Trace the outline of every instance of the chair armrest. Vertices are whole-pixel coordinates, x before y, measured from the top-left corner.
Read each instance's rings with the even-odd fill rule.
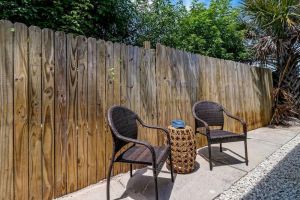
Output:
[[[208,122],[206,122],[198,117],[197,117],[195,113],[193,113],[194,117],[197,121],[200,121],[203,125],[204,123],[205,131],[206,129],[206,134],[201,134],[204,135],[209,136],[210,135],[210,131],[209,126],[207,123]]]
[[[224,113],[229,117],[238,121],[243,125],[243,131],[246,136],[247,133],[247,123],[243,120],[236,116],[234,116],[230,113],[224,109]]]
[[[167,137],[168,141],[169,146],[170,144],[170,134],[168,130],[168,129],[161,127],[154,126],[145,124],[138,116],[137,119],[142,126],[147,128],[160,130],[164,132],[164,133]]]

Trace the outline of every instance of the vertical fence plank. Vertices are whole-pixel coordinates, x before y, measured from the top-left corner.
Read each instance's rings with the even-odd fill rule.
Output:
[[[261,102],[259,102],[259,98],[260,92],[258,88],[257,79],[258,81],[258,75],[257,71],[255,67],[251,67],[249,68],[248,77],[250,74],[250,78],[248,80],[248,84],[251,86],[249,87],[253,90],[250,90],[250,99],[249,99],[253,106],[253,110],[254,110],[252,118],[253,122],[253,128],[258,128],[260,123],[261,117],[259,112],[260,112],[259,110]]]
[[[222,75],[223,71],[223,67],[222,67],[219,59],[215,61],[216,71],[216,85],[217,89],[218,101],[219,103],[223,104],[224,100],[225,96],[224,98],[223,86]]]
[[[172,113],[170,113],[168,118],[167,125],[169,125],[172,119],[184,119],[188,125],[190,123],[186,121],[186,114],[185,110],[187,106],[183,106],[188,102],[185,102],[185,98],[184,94],[186,94],[186,89],[188,85],[185,83],[184,70],[187,73],[189,62],[188,58],[187,60],[183,59],[188,57],[188,54],[182,51],[173,51],[175,50],[170,48],[168,52],[169,56],[169,61],[170,77],[169,75],[170,85],[171,89],[169,94],[169,98],[172,102],[171,107]]]
[[[257,120],[256,111],[256,102],[252,101],[255,99],[254,85],[252,84],[253,78],[254,77],[253,70],[256,68],[252,68],[248,67],[249,68],[244,67],[245,79],[249,89],[248,88],[247,94],[249,95],[247,105],[246,103],[247,108],[247,112],[249,117],[248,121],[250,122],[250,127],[248,128],[252,129],[256,127]]]
[[[204,100],[204,85],[206,81],[205,80],[204,72],[205,66],[205,57],[200,55],[199,56],[199,100]]]
[[[244,80],[245,77],[243,75],[243,69],[240,63],[238,63],[237,66],[237,81],[239,93],[238,96],[238,100],[240,105],[238,109],[239,109],[238,112],[239,116],[244,120],[248,119],[247,118],[247,115],[245,111],[246,109],[246,105],[247,101],[245,97],[246,96],[245,94],[246,90],[242,89],[245,87],[244,84],[245,81]],[[242,132],[242,128],[238,131],[241,132]]]
[[[106,61],[106,53],[105,42],[102,40],[98,40],[97,43],[96,67],[97,73],[97,128],[97,181],[98,181],[105,178],[106,176],[106,143],[106,114],[105,116],[106,110],[105,111],[106,103],[106,65],[105,67]]]
[[[147,114],[145,108],[145,104],[144,99],[148,92],[147,91],[146,85],[147,83],[147,74],[145,70],[145,65],[146,67],[147,63],[146,49],[141,49],[141,56],[140,60],[141,60],[139,73],[140,81],[138,84],[140,85],[140,101],[141,105],[140,106],[140,110],[139,115],[142,120],[146,123],[148,123],[146,117],[147,119]],[[149,139],[148,139],[150,135],[147,129],[139,125],[139,130],[138,130],[140,134],[140,138],[145,141],[149,141]]]
[[[193,59],[193,55],[192,53],[188,53],[187,56],[189,60],[188,65],[184,66],[184,71],[181,73],[184,75],[186,70],[188,76],[182,76],[181,87],[183,92],[184,100],[184,101],[187,106],[184,107],[184,118],[187,122],[188,125],[194,127],[194,119],[191,112],[193,104],[196,95],[197,95],[193,85],[197,80],[196,75],[197,77],[196,71],[194,71],[195,67]]]
[[[132,85],[131,92],[132,107],[131,109],[139,115],[141,114],[141,107],[140,109],[141,103],[141,96],[140,87],[141,89],[140,82],[140,71],[142,63],[142,52],[140,47],[134,46],[133,49],[133,65],[131,69],[131,72],[130,77]],[[138,135],[138,139],[145,140],[146,138],[146,134],[142,129],[141,125],[138,123],[139,134]],[[135,165],[134,168],[140,168],[144,167],[144,165]]]
[[[88,76],[87,65],[87,40],[84,36],[79,36],[77,40],[78,66],[78,94],[77,92],[78,104],[78,140],[77,144],[78,152],[77,166],[78,172],[77,179],[78,183],[78,189],[85,187],[87,184],[87,127],[87,101],[88,95],[87,80]]]
[[[174,116],[174,99],[172,95],[174,92],[172,89],[172,77],[170,67],[172,67],[171,64],[171,58],[172,49],[168,47],[165,47],[166,57],[163,61],[165,68],[165,70],[163,70],[163,75],[164,75],[163,79],[165,83],[164,84],[164,91],[162,91],[166,94],[165,97],[166,97],[164,102],[162,106],[165,107],[165,117],[163,126],[168,126],[170,123],[171,117]],[[163,144],[164,139],[162,134],[159,135],[160,144]],[[169,102],[170,100],[170,104],[168,104]]]
[[[120,44],[116,43],[107,42],[106,45],[106,94],[107,102],[106,111],[113,105],[119,105],[120,103],[120,49]],[[109,161],[112,157],[112,139],[110,131],[110,130],[107,126],[106,149],[106,153],[107,159],[106,169],[108,169]],[[115,174],[119,173],[120,169],[120,164],[115,164],[113,172]]]
[[[148,106],[147,114],[148,112],[148,122],[153,125],[156,125],[161,126],[161,124],[158,124],[158,120],[157,115],[158,115],[157,104],[157,89],[156,78],[155,51],[154,49],[150,49],[148,53],[149,53],[149,65],[147,66],[148,76],[147,75],[149,83],[148,85],[149,91],[150,101],[147,102]],[[151,141],[156,145],[158,145],[158,140],[157,131],[155,130],[151,130]]]
[[[229,69],[230,73],[230,79],[231,97],[232,98],[231,103],[231,108],[230,112],[234,115],[237,116],[237,112],[236,110],[238,102],[237,93],[237,88],[236,71],[236,67],[234,62],[233,61],[229,61],[229,63],[228,63],[230,67]],[[232,123],[232,130],[235,132],[237,132],[238,126],[238,122],[237,124],[236,120],[230,119]]]
[[[121,47],[121,60],[122,62],[120,68],[120,74],[121,82],[120,87],[121,97],[120,102],[122,106],[128,106],[127,87],[127,81],[128,63],[128,58],[129,46],[127,46],[124,44],[122,44]]]
[[[140,85],[140,72],[142,61],[141,63],[142,59],[141,60],[142,55],[141,48],[140,48],[136,46],[134,48],[134,58],[135,62],[134,67],[134,81],[133,90],[135,99],[134,102],[134,109],[136,113],[140,113],[141,98]]]
[[[120,105],[121,96],[120,91],[121,87],[120,86],[120,75],[121,57],[121,45],[118,43],[114,43],[113,46],[113,67],[112,74],[109,74],[109,76],[112,76],[113,86],[113,101],[112,101],[114,105]],[[114,174],[117,174],[121,172],[122,171],[121,164],[122,163],[115,163],[114,170]],[[111,78],[107,79],[110,80],[111,80]],[[109,109],[109,107],[106,108]],[[110,132],[110,130],[108,131]],[[108,133],[110,134],[112,133]]]
[[[224,60],[223,62],[224,74],[225,94],[225,103],[222,105],[230,112],[231,110],[231,100],[230,102],[231,96],[230,79],[229,67],[228,66],[228,61]],[[231,120],[225,120],[225,122],[224,129],[228,130],[232,127]]]
[[[73,191],[77,190],[77,114],[77,103],[78,105],[77,97],[78,87],[77,82],[78,84],[77,69],[77,38],[72,34],[68,34],[67,37],[67,109],[68,119],[67,142],[67,193],[73,192]]]
[[[191,109],[195,102],[199,100],[199,72],[200,74],[199,69],[200,71],[199,64],[199,60],[197,55],[196,54],[192,54],[191,56],[192,62],[192,66],[190,66],[189,70],[190,78],[187,76],[185,76],[185,80],[186,82],[190,82],[190,86],[191,88],[189,94],[190,92],[190,97],[191,99],[190,104],[191,102],[190,109]],[[189,119],[193,121],[193,128],[194,126],[194,119]],[[191,117],[193,118],[192,115]],[[189,81],[190,80],[192,81]]]
[[[157,125],[157,120],[156,97],[156,89],[155,66],[155,62],[154,58],[155,54],[154,50],[148,49],[142,51],[143,56],[142,57],[142,62],[140,72],[140,89],[141,103],[140,107],[141,111],[140,110],[141,118],[148,124]],[[145,130],[141,130],[146,132],[145,137],[146,140],[152,142],[152,144],[156,145],[157,143],[157,131],[156,131],[152,129],[143,129]]]
[[[272,72],[270,70],[266,69],[265,68],[265,73],[267,73],[267,79],[265,83],[267,88],[267,97],[266,101],[268,102],[267,111],[266,110],[267,114],[267,120],[266,124],[270,124],[269,123],[271,119],[272,113],[272,101],[273,103],[272,97],[273,81],[272,76]]]
[[[240,73],[241,87],[243,87],[243,89],[246,85],[248,88],[246,91],[244,88],[241,94],[241,95],[243,107],[245,112],[244,113],[245,118],[244,119],[247,123],[248,128],[251,128],[252,126],[251,118],[252,118],[254,112],[253,111],[254,108],[249,106],[252,106],[251,101],[252,96],[251,93],[252,89],[252,85],[249,85],[249,81],[248,81],[250,77],[248,74],[250,69],[249,66],[247,69],[241,62],[240,64],[240,69],[239,71]],[[248,99],[246,98],[248,95]],[[250,109],[250,110],[247,109],[251,108]]]
[[[61,32],[56,32],[55,35],[55,198],[66,194],[67,190],[67,128],[68,126],[67,121],[68,117],[67,112],[67,78],[66,55],[66,37],[65,33]]]
[[[97,132],[96,127],[97,121],[96,117],[97,117],[97,82],[97,77],[98,75],[96,69],[96,39],[92,38],[89,38],[88,41],[88,104],[87,102],[88,110],[88,150],[87,154],[88,158],[88,183],[91,184],[96,182],[96,178],[97,178],[96,174],[97,170],[96,166],[97,164],[97,159],[96,155],[97,147]]]
[[[268,122],[266,122],[267,116],[267,111],[266,113],[268,106],[268,100],[267,102],[268,93],[267,88],[265,82],[266,84],[267,78],[266,80],[267,73],[265,73],[264,68],[259,68],[260,72],[260,76],[261,75],[259,80],[260,80],[261,89],[262,95],[261,94],[261,99],[263,102],[263,104],[261,108],[260,107],[261,111],[261,112],[263,116],[263,118],[261,126],[265,126]]]
[[[23,24],[19,23],[15,23],[14,26],[15,35],[14,40],[14,80],[15,78],[14,87],[14,162],[15,192],[15,199],[28,199],[28,145],[28,79],[28,32],[27,27]]]
[[[132,90],[134,82],[132,73],[133,75],[134,58],[134,47],[132,46],[128,46],[128,60],[127,77],[126,76],[127,84],[127,104],[128,108],[133,109],[133,103],[134,105],[133,99]]]
[[[197,95],[198,97],[196,101],[204,100],[204,92],[205,94],[204,84],[206,83],[205,78],[204,72],[205,66],[205,57],[200,55],[197,55],[198,69],[199,75],[199,79],[197,83],[198,85],[198,93]],[[197,134],[196,137],[196,142],[197,148],[201,147],[201,146],[206,144],[206,137],[200,134]],[[203,130],[198,130],[201,131]]]
[[[13,134],[14,136],[13,127],[14,126],[13,119],[13,104],[14,100],[13,95],[14,76],[13,57],[13,25],[10,21],[0,20],[0,178],[0,199],[13,199],[14,184],[13,175],[14,164],[13,159],[14,159],[13,146]]]
[[[42,138],[41,125],[42,101],[41,97],[42,93],[42,65],[41,67],[42,60],[41,56],[42,50],[42,46],[41,29],[32,25],[29,29],[29,100],[28,98],[29,104],[29,199],[42,199],[43,186],[42,173]]]
[[[165,126],[169,125],[169,123],[171,119],[170,117],[172,116],[176,119],[180,119],[184,117],[180,114],[184,113],[179,111],[182,110],[182,105],[184,102],[182,101],[183,95],[181,95],[181,74],[182,76],[180,69],[181,66],[184,67],[184,65],[181,61],[181,55],[185,56],[186,55],[180,53],[180,51],[177,56],[176,53],[172,48],[168,48],[168,56],[169,60],[168,65],[168,70],[170,74],[168,78],[168,87],[170,87],[169,91],[168,92],[168,101],[170,101],[170,106],[167,107],[172,111],[168,114],[167,124],[165,124]],[[176,61],[176,57],[180,58],[178,63]]]
[[[156,47],[156,66],[157,86],[157,95],[158,93],[157,99],[158,121],[162,127],[167,125],[167,106],[166,102],[168,98],[167,95],[168,84],[167,75],[167,68],[165,60],[167,55],[166,52],[166,48],[159,44]],[[164,144],[163,143],[163,139],[161,135],[162,134],[158,135],[158,145]]]
[[[113,63],[113,43],[111,42],[106,42],[105,46],[106,50],[105,61],[106,75],[105,79],[106,89],[106,95],[105,93],[106,99],[105,116],[106,128],[105,147],[106,161],[105,166],[106,172],[109,167],[110,159],[112,159],[112,138],[110,133],[110,129],[108,128],[107,117],[107,110],[110,106],[114,105],[114,71],[115,71]]]
[[[269,96],[270,92],[267,84],[269,80],[268,79],[268,74],[266,70],[267,69],[261,68],[262,78],[260,80],[263,90],[262,97],[264,103],[264,107],[262,109],[264,117],[263,123],[262,126],[264,126],[268,124],[269,118],[268,116],[270,115],[269,110],[268,108],[270,107],[269,104]]]
[[[129,108],[130,106],[130,104],[128,100],[128,78],[127,80],[128,74],[128,62],[129,64],[128,54],[130,46],[125,46],[127,45],[123,44],[121,46],[121,55],[120,53],[121,58],[120,75],[120,103],[121,105]],[[122,163],[121,168],[122,172],[126,172],[130,169],[129,168],[128,164]]]
[[[120,71],[121,65],[121,45],[118,43],[114,43],[113,46],[114,50],[113,51],[113,59],[114,71],[113,75],[114,89],[113,93],[114,95],[114,103],[118,105],[120,104],[120,83],[121,83],[120,79],[120,75],[121,69]]]
[[[53,192],[54,184],[54,32],[49,29],[43,29],[42,32],[42,92],[42,101],[43,107],[42,112],[43,134],[42,132],[43,156],[43,199],[52,199],[54,195],[54,190]]]

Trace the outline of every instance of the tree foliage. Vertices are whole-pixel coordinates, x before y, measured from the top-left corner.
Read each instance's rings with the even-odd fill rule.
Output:
[[[46,28],[85,35],[113,41],[136,45],[142,45],[144,41],[150,41],[153,46],[157,43],[161,43],[165,45],[197,53],[220,58],[242,61],[248,59],[249,55],[249,51],[245,48],[243,41],[245,30],[239,23],[239,10],[230,6],[230,0],[212,0],[208,7],[201,3],[194,0],[191,8],[187,9],[184,5],[182,0],[173,1],[169,0],[90,0],[21,0],[17,1],[11,0],[2,0],[0,3],[0,18],[4,19],[8,19],[14,22],[22,22],[28,25],[35,25],[42,28]]]
[[[194,2],[189,13],[182,21],[180,25],[181,29],[178,35],[177,44],[180,47],[189,51],[193,51],[198,53],[215,57],[226,59],[242,61],[248,59],[250,53],[245,47],[243,39],[246,31],[239,23],[239,14],[240,12],[238,8],[231,8],[229,0],[212,0],[209,7],[207,9],[203,4]]]
[[[246,30],[239,24],[239,9],[231,7],[229,0],[212,0],[208,8],[202,2],[193,1],[192,6],[189,11],[186,9],[182,1],[178,1],[176,5],[167,0],[154,0],[152,5],[150,5],[150,9],[143,9],[141,17],[142,21],[140,30],[138,43],[147,40],[154,44],[158,42],[176,48],[214,57],[242,61],[249,59],[250,53],[244,45],[244,37]]]
[[[297,111],[297,105],[300,109],[300,105],[295,104],[295,97],[300,93],[297,84],[295,89],[293,83],[297,81],[299,71],[300,55],[300,5],[298,0],[245,0],[243,8],[245,15],[245,24],[247,25],[249,32],[249,36],[252,42],[252,47],[255,51],[256,58],[259,63],[274,69],[274,86],[275,88],[273,93],[274,101],[272,123],[278,124],[281,123],[285,123],[289,116],[290,117],[299,115],[299,111]]]
[[[182,1],[177,2],[176,4],[172,4],[170,0],[154,0],[150,5],[147,1],[143,1],[143,4],[140,3],[138,7],[139,19],[137,37],[137,43],[142,44],[143,41],[150,41],[153,46],[157,43],[161,43],[165,45],[174,47],[177,40],[176,36],[180,29],[180,23],[187,14],[187,11]]]
[[[25,0],[20,1],[9,0],[2,0],[0,3],[0,19],[8,19],[14,22],[22,22],[28,25],[35,25],[43,28],[47,28],[89,36],[96,37],[108,40],[124,42],[132,34],[130,27],[134,20],[136,11],[133,3],[129,0],[75,0]]]

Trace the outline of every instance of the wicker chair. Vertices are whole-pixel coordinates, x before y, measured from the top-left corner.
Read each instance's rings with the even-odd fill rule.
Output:
[[[124,107],[120,106],[114,106],[109,109],[108,114],[108,120],[112,135],[113,141],[113,150],[112,157],[108,172],[107,181],[107,199],[111,198],[109,193],[110,189],[110,181],[111,173],[114,162],[130,163],[130,175],[132,178],[132,164],[140,164],[149,165],[153,167],[153,173],[155,185],[156,199],[158,199],[157,177],[163,165],[169,156],[170,161],[172,160],[171,154],[170,141],[170,136],[168,130],[164,128],[146,125],[134,112]],[[144,127],[153,129],[157,129],[163,131],[166,135],[169,143],[165,146],[155,147],[144,141],[137,140],[138,132],[138,127],[137,121]],[[116,155],[121,149],[123,147],[128,144],[132,145],[123,152],[117,156]],[[170,162],[171,177],[172,182],[174,182],[173,173],[173,169],[172,162]]]
[[[247,166],[248,164],[247,141],[247,126],[245,122],[237,117],[233,116],[224,109],[223,106],[214,102],[206,101],[200,101],[195,103],[192,110],[195,121],[195,133],[199,133],[204,135],[207,137],[209,154],[209,158],[210,170],[212,170],[211,149],[211,144],[216,144],[220,143],[220,150],[222,153],[222,143],[241,141],[244,141],[245,151],[245,162]],[[229,117],[234,119],[240,122],[243,126],[243,134],[238,134],[223,130],[224,124],[224,113]],[[209,126],[220,126],[220,129],[214,130],[210,130]],[[202,133],[196,130],[201,127],[205,127],[205,133]]]

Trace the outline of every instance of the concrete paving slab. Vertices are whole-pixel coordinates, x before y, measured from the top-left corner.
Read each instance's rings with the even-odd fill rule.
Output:
[[[212,154],[214,166],[213,171],[209,171],[209,165],[207,161],[208,154],[207,147],[199,149],[196,159],[197,166],[193,173],[183,175],[179,174],[175,175],[175,179],[174,183],[171,182],[169,170],[164,166],[162,171],[159,175],[158,180],[159,196],[161,200],[170,199],[178,200],[187,199],[213,199],[253,169],[283,145],[300,133],[300,127],[280,128],[275,129],[265,127],[248,132],[248,144],[249,166],[246,166],[244,162],[244,146],[243,142],[227,143],[223,145],[223,152],[219,152],[219,145],[213,145]],[[140,200],[149,199],[154,199],[154,185],[151,167],[134,171],[134,175],[131,179],[128,173],[119,175],[112,178],[110,187],[111,193],[111,199],[136,199]],[[79,191],[60,198],[58,200],[77,200],[81,199],[90,200],[102,200],[106,199],[106,182],[103,181]]]

